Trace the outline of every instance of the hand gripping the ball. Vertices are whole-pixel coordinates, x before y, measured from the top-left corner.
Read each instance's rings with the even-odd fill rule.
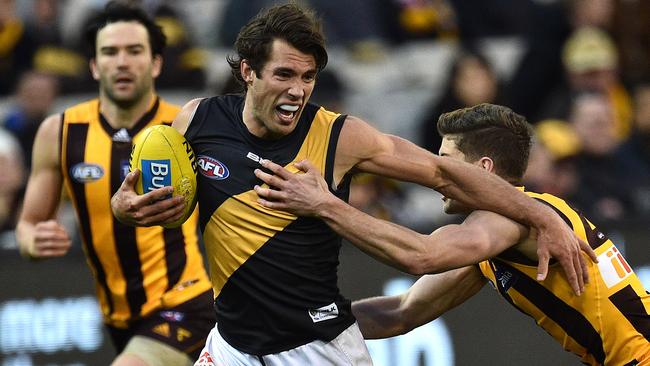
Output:
[[[174,193],[174,187],[170,186],[156,189],[142,195],[138,195],[135,190],[135,185],[140,175],[140,171],[136,170],[129,173],[118,190],[113,196],[111,200],[111,206],[114,216],[121,222],[128,225],[141,226],[169,225],[179,221],[184,216],[186,204],[183,196],[176,195],[168,197]]]

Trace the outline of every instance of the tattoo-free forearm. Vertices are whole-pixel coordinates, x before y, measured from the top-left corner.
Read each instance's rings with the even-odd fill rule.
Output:
[[[363,251],[375,258],[402,271],[413,274],[420,274],[420,269],[418,265],[425,256],[429,257],[432,253],[427,252],[428,248],[426,244],[427,236],[389,222],[375,218],[349,205],[330,194],[330,199],[320,206],[317,216],[323,220],[335,231]]]
[[[408,331],[405,327],[400,312],[401,296],[387,296],[385,297],[379,297],[371,298],[355,301],[352,305],[352,311],[357,320],[361,332],[365,339],[377,339],[390,337],[402,334]]]

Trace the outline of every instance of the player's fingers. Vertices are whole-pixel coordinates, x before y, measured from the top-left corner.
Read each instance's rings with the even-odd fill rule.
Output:
[[[139,221],[139,225],[148,226],[152,226],[159,225],[165,223],[172,222],[171,218],[178,216],[179,212],[182,216],[185,206],[183,202],[181,205],[174,206],[169,209],[152,215],[148,215],[144,217]]]
[[[550,259],[548,252],[538,252],[538,254],[537,280],[542,282],[546,278],[548,271],[549,258]]]
[[[66,254],[68,250],[67,249],[49,249],[43,250],[37,255],[44,257],[58,257],[62,256]]]
[[[65,240],[69,239],[67,232],[63,230],[57,230],[56,228],[46,227],[41,227],[34,231],[34,239],[37,241],[60,240]]]
[[[563,268],[568,282],[576,295],[581,295],[581,290],[578,279],[577,272],[574,266],[573,258],[562,257],[564,258],[559,259],[560,263]]]
[[[266,173],[259,169],[255,169],[254,174],[265,183],[271,186],[275,187],[282,188],[285,180],[273,175]]]
[[[127,174],[121,185],[120,189],[125,190],[133,190],[135,189],[135,185],[140,174],[140,170],[139,169],[135,169]]]
[[[594,263],[598,263],[598,259],[596,254],[592,247],[585,241],[581,239],[578,239],[579,241],[580,246],[581,250],[585,252],[591,259]]]
[[[34,248],[38,254],[42,255],[44,252],[51,251],[67,251],[71,245],[71,241],[59,240],[37,240],[35,244]]]
[[[140,201],[143,205],[154,205],[160,202],[166,201],[173,194],[174,188],[170,186],[160,188],[156,189],[138,197]]]
[[[577,277],[578,285],[580,290],[580,294],[584,292],[585,278],[584,279],[585,273],[585,268],[583,263],[582,262],[582,256],[580,252],[579,250],[577,254],[572,256],[573,262],[573,267],[575,268]]]
[[[175,215],[174,215],[162,223],[170,223],[175,222],[181,219],[185,212],[186,211],[182,210]]]
[[[590,282],[589,277],[589,266],[587,265],[587,261],[584,257],[580,251],[579,260],[579,264],[582,270],[583,283],[586,285]]]
[[[284,197],[284,196],[281,191],[272,190],[274,189],[259,187],[261,186],[257,185],[253,188],[258,195],[259,196],[267,199],[276,201]]]
[[[290,178],[293,174],[284,168],[284,167],[277,164],[269,160],[265,159],[264,158],[261,162],[262,166],[270,170],[273,174],[286,180]]]
[[[294,164],[297,168],[306,173],[308,173],[312,172],[320,175],[320,172],[318,168],[314,165],[307,159],[305,159]]]
[[[281,210],[283,207],[280,203],[266,200],[267,199],[259,198],[258,198],[257,202],[261,205],[265,207],[270,209]]]
[[[53,220],[49,220],[45,221],[39,222],[35,225],[36,230],[48,231],[52,231],[56,230],[61,227],[60,226],[57,221]]]

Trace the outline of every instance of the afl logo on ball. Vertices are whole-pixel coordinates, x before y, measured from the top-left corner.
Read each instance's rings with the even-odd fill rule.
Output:
[[[89,163],[79,163],[70,168],[70,173],[74,180],[80,183],[88,183],[99,180],[104,174],[104,170],[100,165]]]
[[[224,164],[217,160],[213,158],[208,156],[200,155],[197,162],[199,167],[199,172],[204,176],[210,179],[219,180],[226,179],[229,175],[229,170]]]

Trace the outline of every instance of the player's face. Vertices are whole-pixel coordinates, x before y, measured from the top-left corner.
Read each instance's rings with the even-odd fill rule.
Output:
[[[111,102],[122,108],[128,108],[136,104],[152,91],[155,78],[159,75],[162,61],[159,56],[152,57],[147,29],[142,24],[132,21],[119,21],[105,26],[97,33],[96,56],[91,62],[91,68],[94,78],[100,82],[100,94],[105,97]]]
[[[283,40],[275,39],[273,43],[270,57],[258,75],[243,61],[242,73],[248,87],[244,112],[244,120],[251,133],[259,137],[274,139],[287,135],[293,131],[302,112],[313,91],[317,72],[314,56],[301,52]]]
[[[441,146],[439,150],[439,155],[448,157],[454,159],[465,161],[467,162],[465,155],[458,149],[456,143],[454,135],[444,135],[442,141]],[[450,214],[456,214],[465,213],[468,211],[467,207],[463,205],[457,201],[443,196],[442,199],[444,203],[443,206],[445,213]]]

